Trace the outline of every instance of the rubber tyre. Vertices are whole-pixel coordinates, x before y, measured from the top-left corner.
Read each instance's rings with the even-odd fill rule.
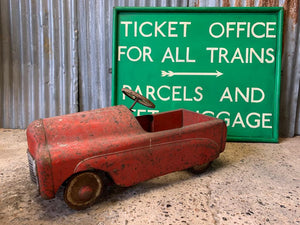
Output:
[[[82,210],[87,208],[94,204],[96,200],[100,197],[103,190],[103,181],[99,175],[93,172],[83,172],[73,177],[67,184],[64,191],[64,199],[67,205],[71,208],[77,210]]]
[[[201,164],[203,165],[198,165],[194,166],[189,169],[192,173],[196,174],[200,174],[206,171],[210,166],[212,162],[208,162],[210,163]]]

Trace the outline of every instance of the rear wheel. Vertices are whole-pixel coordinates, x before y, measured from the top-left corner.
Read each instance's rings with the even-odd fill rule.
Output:
[[[190,171],[195,174],[200,174],[206,171],[210,166],[212,162],[210,162],[203,164],[194,166],[190,168]]]
[[[77,210],[80,210],[85,209],[89,207],[93,204],[94,204],[101,194],[103,189],[103,182],[100,176],[97,174],[93,172],[85,172],[80,174],[79,174],[72,178],[68,183],[64,191],[64,199],[70,208]]]

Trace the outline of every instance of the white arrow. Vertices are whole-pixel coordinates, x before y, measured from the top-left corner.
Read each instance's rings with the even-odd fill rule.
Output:
[[[180,75],[195,76],[214,76],[218,77],[222,75],[223,75],[223,73],[216,70],[217,71],[212,73],[208,72],[181,72],[165,71],[161,71],[162,73],[162,77],[166,77],[164,76],[171,77],[176,75]]]

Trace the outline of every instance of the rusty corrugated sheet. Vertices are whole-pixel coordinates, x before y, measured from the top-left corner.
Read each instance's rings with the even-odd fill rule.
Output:
[[[160,6],[219,7],[244,7],[249,6],[254,7],[283,6],[285,10],[284,45],[282,68],[280,117],[280,130],[281,136],[292,136],[300,133],[300,96],[299,92],[300,60],[299,45],[300,41],[299,32],[299,0],[175,0],[164,0],[160,1],[154,0],[84,0],[80,1],[72,0],[65,1],[53,0],[0,0],[0,8],[0,107],[0,127],[24,128],[33,120],[38,118],[64,114],[72,112],[104,107],[110,105],[111,87],[111,75],[109,71],[111,67],[112,39],[112,15],[114,6],[144,6],[156,7]]]
[[[282,62],[281,94],[281,98],[280,117],[281,124],[280,131],[282,136],[294,136],[294,134],[300,134],[300,88],[299,90],[300,82],[300,53],[299,49],[300,39],[299,31],[300,33],[299,22],[299,4],[300,4],[298,0],[287,0],[283,5],[285,9],[284,26],[284,38]]]

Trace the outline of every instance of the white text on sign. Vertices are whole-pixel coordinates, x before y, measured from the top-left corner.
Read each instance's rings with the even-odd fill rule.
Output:
[[[161,22],[155,21],[153,22],[147,21],[140,23],[136,21],[120,21],[121,25],[120,28],[124,35],[124,37],[132,37],[136,38],[140,37],[147,38],[153,37],[180,38],[184,38],[188,37],[189,31],[188,27],[192,26],[192,21],[165,21]],[[215,39],[224,38],[247,38],[264,39],[276,38],[276,22],[263,22],[259,21],[254,23],[242,21],[236,22],[225,22],[227,23],[215,22],[208,27],[209,36]],[[256,49],[251,47],[231,49],[230,50],[222,46],[208,46],[203,50],[198,53],[201,54],[206,50],[210,56],[210,63],[242,63],[251,64],[257,62],[270,64],[275,62],[275,50],[272,48],[264,48]],[[124,57],[131,62],[136,62],[140,61],[145,62],[153,62],[158,60],[162,63],[166,62],[179,63],[195,63],[197,56],[191,56],[190,51],[191,50],[188,46],[184,49],[177,47],[167,47],[162,55],[158,59],[154,59],[152,55],[152,48],[149,46],[126,46],[118,45],[118,61],[121,61]]]

